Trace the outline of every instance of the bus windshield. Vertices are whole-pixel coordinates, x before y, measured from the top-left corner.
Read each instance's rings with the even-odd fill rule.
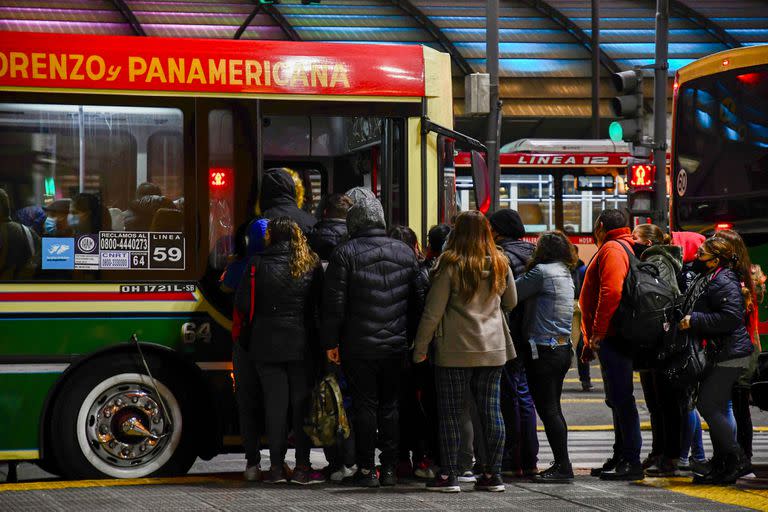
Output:
[[[711,230],[717,224],[730,224],[744,234],[763,229],[768,221],[768,66],[762,66],[709,75],[682,84],[677,101],[675,167],[676,220],[680,229],[703,232]]]

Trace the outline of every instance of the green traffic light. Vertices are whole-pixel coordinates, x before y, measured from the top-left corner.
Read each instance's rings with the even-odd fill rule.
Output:
[[[614,142],[622,142],[624,136],[623,132],[623,128],[619,122],[615,121],[609,125],[609,135],[610,139]]]

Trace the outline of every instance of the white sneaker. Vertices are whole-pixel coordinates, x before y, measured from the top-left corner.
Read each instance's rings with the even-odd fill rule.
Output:
[[[459,482],[464,483],[475,483],[477,480],[476,475],[475,477],[474,473],[470,470],[464,472],[460,475],[458,477]]]
[[[255,465],[251,466],[248,466],[244,472],[243,471],[243,476],[246,481],[257,482],[262,480],[262,471],[259,465]]]
[[[357,466],[353,465],[349,467],[342,465],[340,469],[334,472],[330,476],[330,480],[334,482],[342,482],[346,478],[353,476],[357,470]]]

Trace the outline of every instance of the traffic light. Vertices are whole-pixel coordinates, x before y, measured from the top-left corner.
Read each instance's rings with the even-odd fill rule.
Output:
[[[656,169],[654,165],[647,160],[639,158],[630,158],[627,167],[627,186],[628,206],[632,216],[637,216],[650,215],[652,208],[652,203]]]
[[[623,119],[612,122],[609,126],[609,136],[614,142],[627,141],[638,145],[642,143],[643,133],[643,93],[642,89],[643,73],[641,69],[635,69],[612,74],[612,79],[615,88],[620,95],[613,98],[611,102],[612,108],[616,116]]]

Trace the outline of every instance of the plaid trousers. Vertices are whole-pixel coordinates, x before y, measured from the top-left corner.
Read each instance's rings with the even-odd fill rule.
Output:
[[[472,367],[468,368],[450,367],[436,367],[436,374],[438,402],[439,436],[443,469],[447,473],[458,474],[458,453],[460,445],[460,419],[468,392],[472,393],[476,403],[483,432],[476,432],[475,435],[484,435],[488,453],[485,471],[489,473],[500,473],[505,439],[505,426],[500,406],[500,380],[502,367]]]

